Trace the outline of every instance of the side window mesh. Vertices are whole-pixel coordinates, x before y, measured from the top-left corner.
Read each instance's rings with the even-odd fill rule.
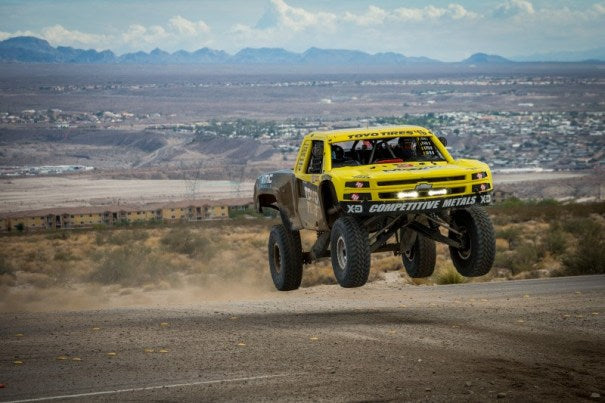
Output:
[[[438,154],[433,144],[430,139],[431,138],[425,137],[421,137],[419,138],[418,139],[418,146],[417,144],[418,150],[420,155],[433,157],[438,156]]]

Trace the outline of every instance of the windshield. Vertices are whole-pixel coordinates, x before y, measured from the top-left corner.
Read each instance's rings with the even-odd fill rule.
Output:
[[[445,159],[433,142],[431,137],[427,136],[423,137],[398,137],[350,141],[331,144],[332,164],[333,168],[344,166],[359,165],[365,165],[381,163],[417,162],[422,161],[445,161]]]

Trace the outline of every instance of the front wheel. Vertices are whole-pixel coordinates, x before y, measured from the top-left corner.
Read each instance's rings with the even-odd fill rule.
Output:
[[[330,241],[331,249],[331,258],[333,270],[338,283],[343,287],[348,288],[363,286],[367,281],[370,270],[370,252],[368,240],[368,233],[354,218],[345,216],[336,220],[332,228]]]
[[[302,251],[299,231],[288,231],[283,224],[279,224],[272,227],[270,234],[268,248],[268,254],[270,270],[273,282],[276,288],[281,291],[297,290],[300,286],[302,278]]]
[[[486,211],[483,207],[477,206],[473,206],[465,209],[456,210],[451,213],[451,227],[459,233],[459,235],[450,230],[449,237],[462,243],[462,248],[449,247],[451,259],[455,267],[460,274],[467,277],[473,277],[485,275],[489,272],[493,264],[495,256],[495,238],[492,224]]]

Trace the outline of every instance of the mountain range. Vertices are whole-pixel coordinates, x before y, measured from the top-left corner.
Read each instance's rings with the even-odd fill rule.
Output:
[[[0,41],[0,62],[7,63],[71,63],[94,64],[261,64],[284,65],[340,65],[344,64],[371,65],[439,64],[444,62],[424,57],[408,57],[398,53],[390,52],[371,54],[356,50],[310,48],[302,53],[291,52],[281,48],[245,48],[232,55],[222,50],[216,50],[205,47],[192,52],[181,50],[171,53],[156,48],[149,53],[141,51],[118,56],[110,50],[98,51],[91,49],[87,50],[61,46],[53,47],[45,40],[35,37],[21,36]],[[458,63],[465,64],[506,64],[515,62],[500,56],[477,53]]]

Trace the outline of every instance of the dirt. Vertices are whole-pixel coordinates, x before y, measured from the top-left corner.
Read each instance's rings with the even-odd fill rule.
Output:
[[[37,313],[12,312],[0,315],[0,384],[0,400],[59,397],[63,399],[176,400],[181,401],[220,400],[376,400],[481,401],[491,400],[540,401],[582,400],[605,392],[605,276],[563,278],[439,286],[411,286],[391,275],[384,281],[378,281],[359,289],[343,289],[335,285],[306,288],[287,293],[265,290],[252,297],[237,290],[223,295],[193,299],[189,290],[179,302],[178,290],[169,304],[160,291],[149,292],[145,307]]]
[[[97,179],[92,176],[69,176],[67,177],[42,177],[13,179],[0,181],[0,191],[2,195],[0,202],[0,212],[29,210],[58,207],[74,207],[107,204],[134,204],[167,201],[178,201],[190,199],[212,199],[250,197],[254,182],[211,181],[201,180],[128,180]]]

